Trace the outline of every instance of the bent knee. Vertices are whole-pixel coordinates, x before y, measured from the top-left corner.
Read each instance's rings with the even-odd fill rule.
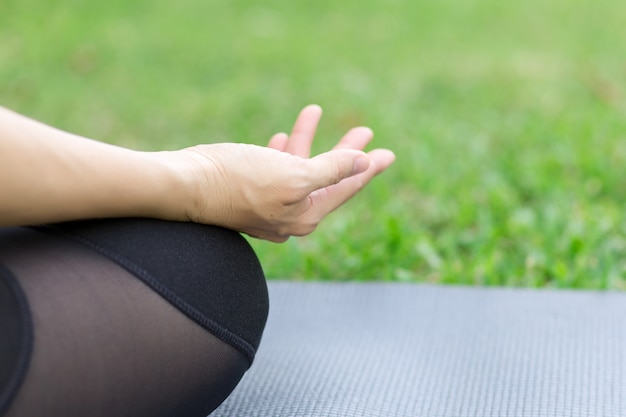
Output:
[[[267,288],[263,272],[257,257],[248,243],[239,233],[219,227],[196,224],[145,219],[108,219],[74,222],[45,226],[40,229],[73,239],[89,246],[131,272],[190,318],[221,339],[244,353],[252,361],[261,339],[269,308]]]

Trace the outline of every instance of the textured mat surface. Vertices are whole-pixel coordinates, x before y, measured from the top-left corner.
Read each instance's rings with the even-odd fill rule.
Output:
[[[234,392],[211,417],[475,417],[510,416],[546,417],[571,416],[600,417],[626,416],[626,294],[614,293],[444,287],[404,284],[359,284],[270,282],[270,318],[254,365]]]

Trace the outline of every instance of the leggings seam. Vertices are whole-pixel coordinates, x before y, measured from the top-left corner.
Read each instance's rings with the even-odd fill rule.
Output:
[[[21,337],[21,346],[25,347],[20,353],[18,360],[17,366],[8,384],[8,389],[0,393],[0,416],[2,416],[9,408],[22,385],[30,364],[33,350],[33,324],[31,311],[25,294],[19,283],[10,270],[6,267],[0,264],[0,279],[2,279],[8,284],[9,290],[13,293],[18,306],[20,318],[24,325],[24,331]]]
[[[251,365],[255,355],[255,349],[251,344],[233,332],[225,328],[213,320],[204,315],[173,292],[163,285],[148,272],[129,259],[114,251],[85,237],[65,231],[50,225],[33,227],[36,230],[45,231],[51,231],[56,235],[60,235],[82,244],[111,260],[131,273],[141,280],[187,316],[217,337],[223,341],[231,345],[244,354],[248,360]]]

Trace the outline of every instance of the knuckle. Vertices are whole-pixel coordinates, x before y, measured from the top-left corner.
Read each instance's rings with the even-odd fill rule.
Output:
[[[331,184],[336,184],[340,182],[345,176],[344,171],[341,165],[336,163],[330,164],[328,172],[328,183]]]

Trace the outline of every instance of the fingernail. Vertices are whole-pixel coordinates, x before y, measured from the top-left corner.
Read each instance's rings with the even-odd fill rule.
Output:
[[[352,172],[352,176],[363,172],[366,171],[369,166],[370,162],[369,158],[365,156],[360,156],[355,159]]]

